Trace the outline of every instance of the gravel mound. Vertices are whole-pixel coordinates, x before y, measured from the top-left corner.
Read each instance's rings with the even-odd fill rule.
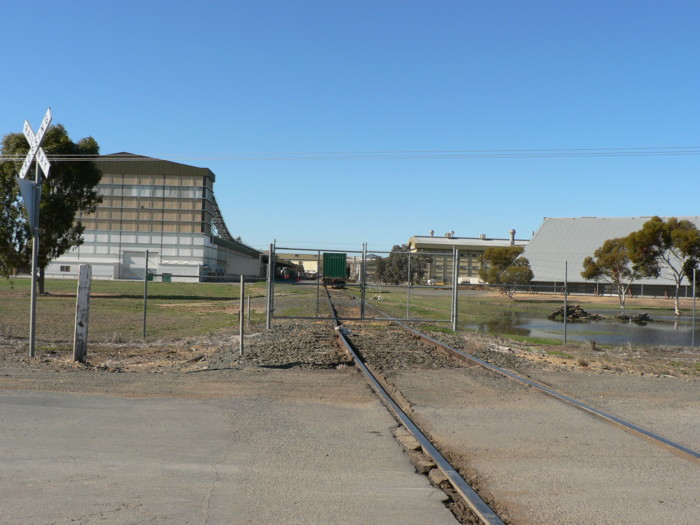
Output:
[[[278,368],[329,369],[346,364],[351,361],[340,349],[329,324],[299,323],[273,324],[270,330],[245,338],[243,356],[239,356],[238,347],[228,349],[217,354],[209,359],[209,368],[222,368],[228,366],[244,366]]]

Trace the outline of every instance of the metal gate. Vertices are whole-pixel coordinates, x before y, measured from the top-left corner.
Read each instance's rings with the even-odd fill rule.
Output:
[[[270,247],[270,258],[268,266],[268,327],[272,319],[331,319],[333,315],[327,301],[324,286],[334,288],[344,295],[354,298],[358,305],[353,315],[347,315],[340,320],[390,320],[456,323],[457,315],[457,279],[460,257],[456,250],[436,253],[404,251],[396,248],[390,252],[376,251],[368,252],[366,243],[360,250],[330,250],[271,246]]]

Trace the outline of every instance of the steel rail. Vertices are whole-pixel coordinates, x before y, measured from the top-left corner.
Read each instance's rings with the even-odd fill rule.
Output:
[[[346,321],[394,321],[398,322],[405,321],[406,318],[369,317],[368,317],[345,317],[339,318],[339,320]],[[301,320],[333,320],[332,315],[322,316],[292,316],[276,315],[274,319]],[[410,320],[413,322],[422,322],[445,323],[449,323],[449,320],[423,319],[418,318]]]
[[[494,372],[531,387],[567,404],[605,421],[615,425],[630,433],[653,443],[664,447],[682,457],[700,463],[700,452],[691,449],[664,437],[570,397],[544,385],[492,364],[446,344],[412,328],[400,321],[394,321],[399,325],[425,342],[445,350],[462,359],[479,365]],[[376,311],[385,315],[381,310],[371,306]]]
[[[473,512],[487,525],[504,525],[504,523],[497,515],[469,484],[444,457],[411,419],[399,406],[362,361],[356,351],[350,340],[344,332],[338,320],[337,313],[327,289],[326,290],[331,310],[334,315],[333,320],[336,330],[341,341],[353,359],[357,367],[362,371],[372,388],[386,407],[408,430],[419,443],[425,453],[429,455],[439,469],[443,472],[454,488],[462,497]]]

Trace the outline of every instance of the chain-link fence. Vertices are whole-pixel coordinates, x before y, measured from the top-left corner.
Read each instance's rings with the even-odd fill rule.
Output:
[[[366,249],[351,251],[316,250],[285,247],[274,247],[273,257],[277,271],[271,307],[273,318],[304,319],[329,319],[333,316],[322,287],[343,288],[348,295],[357,299],[357,307],[339,312],[340,320],[383,320],[392,319],[409,321],[450,322],[452,313],[451,304],[453,296],[454,255],[442,253],[417,253],[402,251],[368,253]]]
[[[171,341],[225,332],[238,333],[241,305],[244,313],[245,324],[253,329],[264,327],[266,306],[265,293],[265,281],[246,279],[243,303],[240,296],[240,276],[226,276],[225,282],[178,282],[178,275],[171,275],[163,282],[162,275],[149,273],[146,279],[126,281],[95,279],[91,282],[88,337],[90,342],[124,342],[150,340]],[[36,341],[71,343],[74,335],[77,286],[77,279],[46,279],[43,294],[38,294],[36,302]],[[31,288],[31,278],[19,278],[0,280],[0,335],[5,337],[28,338]]]
[[[551,269],[550,274],[559,277],[548,281],[524,280],[518,276],[492,284],[481,282],[478,266],[466,257],[461,258],[457,251],[433,253],[394,250],[390,252],[370,252],[364,249],[345,252],[344,293],[357,299],[356,308],[340,312],[342,320],[366,320],[393,319],[430,325],[440,323],[455,330],[474,331],[544,342],[596,341],[601,344],[653,344],[675,346],[695,346],[697,333],[693,285],[688,283],[679,289],[679,299],[683,315],[674,315],[675,285],[635,282],[625,290],[623,310],[617,287],[609,282],[582,281],[565,267]],[[336,252],[273,247],[277,268],[283,268],[276,281],[272,303],[272,318],[323,319],[332,317],[322,289],[325,278],[324,257]]]
[[[332,316],[323,285],[353,299],[355,306],[340,312],[343,320],[394,319],[447,329],[481,332],[537,341],[592,341],[615,344],[633,343],[678,346],[695,346],[698,336],[693,285],[688,283],[679,289],[680,316],[674,313],[675,286],[634,282],[626,291],[624,311],[621,307],[617,288],[610,283],[569,281],[566,268],[559,269],[560,280],[483,284],[457,252],[368,251],[365,246],[358,250],[340,251],[272,247],[266,278],[246,278],[245,295],[241,302],[239,275],[208,275],[205,282],[191,282],[191,276],[145,272],[141,280],[115,280],[93,279],[91,287],[88,342],[172,341],[214,334],[237,334],[242,307],[246,330],[262,330],[275,319],[328,319]],[[45,292],[37,297],[36,340],[71,344],[74,331],[77,283],[76,279],[46,279]],[[29,277],[0,280],[0,337],[28,338],[31,285]],[[571,316],[560,316],[563,307],[574,308]]]

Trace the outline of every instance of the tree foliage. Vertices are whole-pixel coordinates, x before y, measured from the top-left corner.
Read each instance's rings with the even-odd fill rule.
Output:
[[[490,284],[500,285],[503,292],[512,298],[516,285],[525,285],[531,282],[534,276],[527,258],[520,256],[525,248],[517,246],[509,246],[507,247],[497,247],[487,248],[481,258],[481,266],[479,274],[482,280]]]
[[[641,277],[641,273],[635,270],[630,260],[626,239],[622,237],[605,241],[602,246],[596,249],[593,257],[587,256],[583,262],[584,271],[580,273],[585,280],[604,280],[613,284],[617,290],[620,307],[624,309],[626,297],[633,282]]]
[[[388,257],[377,259],[375,269],[375,279],[381,283],[392,284],[397,285],[401,283],[417,283],[424,277],[428,259],[428,257],[417,253],[410,253],[407,245],[395,245],[392,249]]]
[[[49,179],[43,181],[40,209],[40,237],[38,263],[40,271],[39,285],[42,292],[44,270],[50,261],[60,256],[70,249],[82,244],[84,227],[80,220],[80,213],[93,213],[101,199],[95,190],[102,174],[94,162],[82,160],[53,160]],[[15,180],[24,158],[13,161],[0,162],[0,189],[2,193],[2,209],[0,213],[0,275],[7,277],[13,273],[29,271],[31,264],[31,232]],[[69,137],[64,127],[60,124],[47,128],[42,145],[48,157],[61,157],[95,155],[99,154],[99,147],[94,138],[88,137],[74,143]],[[24,156],[29,151],[29,145],[22,133],[11,133],[4,137],[2,143],[2,154],[7,156],[14,155]]]
[[[674,304],[676,316],[681,314],[679,306],[680,288],[685,278],[692,275],[693,268],[697,268],[700,251],[700,231],[692,222],[671,217],[665,221],[656,215],[645,223],[641,229],[630,234],[626,240],[634,269],[646,277],[658,278],[664,269],[669,272],[675,282],[675,300]]]

